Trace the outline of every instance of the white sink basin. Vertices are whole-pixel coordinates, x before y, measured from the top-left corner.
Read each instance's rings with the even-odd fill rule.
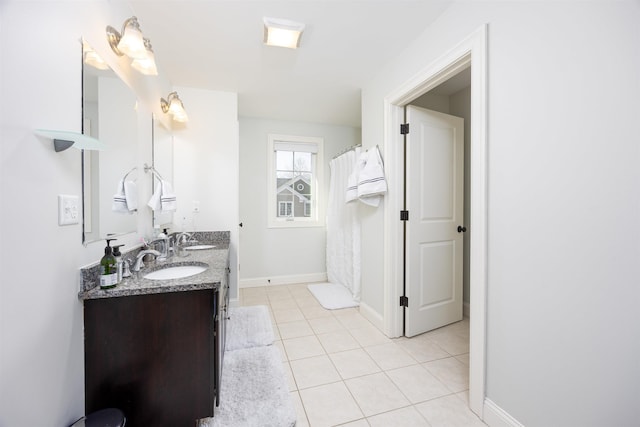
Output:
[[[144,276],[145,279],[156,280],[165,280],[182,278],[192,276],[200,273],[205,271],[208,267],[200,265],[187,265],[185,266],[179,266],[169,267],[154,271],[149,273]]]
[[[202,250],[211,249],[215,248],[215,245],[201,244],[203,245],[198,245],[188,246],[184,248],[185,250],[189,251]]]

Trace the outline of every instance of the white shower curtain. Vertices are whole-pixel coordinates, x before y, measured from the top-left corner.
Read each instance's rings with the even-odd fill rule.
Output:
[[[357,202],[346,203],[346,190],[349,175],[353,172],[356,162],[360,155],[360,147],[343,154],[331,160],[330,165],[331,174],[327,214],[327,245],[326,258],[328,279],[330,283],[340,284],[349,289],[355,301],[360,301],[360,278],[361,274],[360,267],[360,224],[357,217]]]

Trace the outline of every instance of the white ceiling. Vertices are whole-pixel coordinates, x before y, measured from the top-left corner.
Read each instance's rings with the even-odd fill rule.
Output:
[[[360,91],[364,82],[414,39],[451,4],[451,0],[297,0],[280,1],[260,0],[216,0],[162,1],[130,0],[133,13],[138,17],[144,35],[151,40],[160,70],[173,85],[237,92],[239,96],[239,115],[244,116],[356,126],[360,126]],[[263,16],[293,20],[307,24],[298,50],[263,46]]]

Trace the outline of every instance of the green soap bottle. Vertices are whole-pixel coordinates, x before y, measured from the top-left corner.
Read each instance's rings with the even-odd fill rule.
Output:
[[[116,239],[106,239],[107,245],[105,248],[105,254],[102,258],[100,262],[100,289],[107,289],[115,287],[118,282],[117,271],[117,263],[110,246],[110,241]]]

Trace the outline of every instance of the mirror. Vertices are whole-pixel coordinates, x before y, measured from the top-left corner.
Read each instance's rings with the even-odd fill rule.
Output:
[[[160,174],[165,181],[173,184],[173,137],[170,130],[166,129],[160,121],[154,119],[152,131],[152,165],[156,171]],[[158,212],[154,211],[153,214],[152,226],[162,228],[171,228],[173,220],[173,212]],[[152,177],[153,181],[152,189],[156,187],[157,177]]]
[[[138,148],[138,119],[136,109],[136,97],[126,84],[110,69],[102,70],[87,64],[84,58],[89,47],[83,41],[83,66],[82,70],[83,88],[83,133],[98,139],[107,145],[107,149],[99,152],[83,150],[82,155],[83,223],[83,245],[114,235],[120,235],[137,231],[137,218],[136,211],[131,211],[126,207],[132,207],[137,200],[136,193],[136,182],[144,174],[136,169]],[[118,183],[126,177],[127,184],[127,194],[130,205],[122,204],[114,205],[114,195],[123,191]]]

